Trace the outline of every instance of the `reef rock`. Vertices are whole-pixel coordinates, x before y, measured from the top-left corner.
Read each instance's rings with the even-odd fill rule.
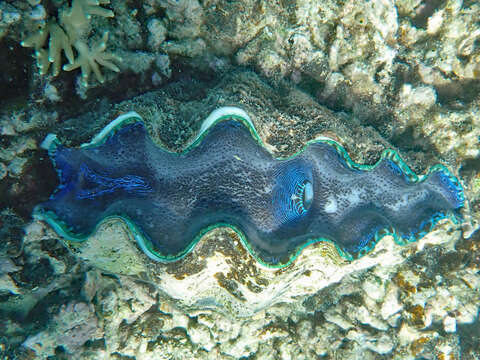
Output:
[[[277,88],[269,85],[250,72],[230,74],[204,93],[190,83],[179,82],[114,105],[108,105],[49,126],[49,130],[57,133],[60,140],[71,139],[70,146],[77,146],[89,139],[119,114],[133,110],[141,114],[151,137],[173,151],[179,151],[196,135],[204,117],[215,108],[240,104],[251,115],[260,136],[271,151],[280,156],[296,153],[307,141],[320,136],[329,136],[342,144],[358,163],[375,164],[384,148],[395,148],[417,173],[423,173],[433,164],[443,162],[455,172],[464,186],[467,201],[462,225],[445,220],[419,241],[399,246],[388,236],[383,238],[370,253],[354,261],[343,260],[331,245],[321,242],[305,248],[294,262],[281,269],[267,268],[254,259],[233,231],[221,227],[207,234],[188,255],[179,261],[165,264],[153,261],[142,252],[123,222],[114,220],[104,222],[89,239],[81,243],[65,242],[45,222],[34,220],[25,225],[10,211],[2,211],[2,258],[2,271],[18,288],[1,294],[0,311],[4,318],[0,350],[5,358],[22,358],[58,355],[76,359],[88,359],[133,357],[137,359],[201,359],[255,357],[264,359],[329,357],[375,359],[382,355],[393,358],[450,357],[478,353],[478,312],[480,280],[478,234],[469,237],[477,227],[479,186],[475,166],[458,172],[458,164],[465,164],[462,156],[445,159],[439,152],[419,153],[408,147],[394,147],[373,128],[364,126],[355,117],[344,113],[335,113],[320,105],[308,94],[290,85]],[[409,90],[430,96],[431,90],[413,85]],[[45,199],[54,187],[52,173],[49,190],[37,187]],[[28,151],[40,152],[37,146]],[[9,172],[7,177],[20,176]]]

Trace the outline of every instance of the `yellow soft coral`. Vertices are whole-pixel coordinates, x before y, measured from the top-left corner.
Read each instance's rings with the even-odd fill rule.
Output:
[[[114,17],[114,13],[110,10],[99,6],[109,4],[110,0],[74,0],[72,3],[72,7],[67,10],[60,13],[60,20],[73,44],[78,38],[81,38],[90,32],[90,26],[89,22],[91,15],[96,15],[108,18]]]
[[[90,73],[93,72],[99,82],[103,83],[104,79],[99,69],[98,64],[108,68],[113,71],[117,72],[121,71],[119,69],[112,61],[118,62],[122,60],[113,54],[105,52],[106,47],[106,43],[108,39],[108,32],[105,32],[99,44],[94,49],[89,49],[85,43],[79,40],[74,43],[74,47],[78,51],[79,55],[73,63],[64,65],[63,68],[66,71],[70,71],[80,67],[82,72],[82,80],[85,85],[87,83]]]
[[[69,39],[61,27],[55,22],[49,22],[36,33],[26,38],[21,44],[23,47],[33,47],[35,50],[35,54],[40,72],[43,76],[47,73],[51,63],[53,64],[53,74],[55,77],[59,73],[61,66],[61,53],[63,49],[68,61],[73,62],[74,57],[72,48]],[[48,51],[42,47],[46,41],[47,37],[49,37],[49,47]]]
[[[89,20],[92,15],[104,17],[114,17],[114,12],[101,6],[110,4],[110,0],[73,0],[72,6],[59,10],[59,22],[52,18],[35,33],[27,37],[21,44],[25,47],[31,47],[35,49],[35,55],[41,75],[46,75],[52,63],[52,74],[56,77],[62,68],[62,50],[69,63],[63,66],[65,72],[81,67],[83,83],[86,83],[92,70],[98,81],[103,83],[104,79],[100,71],[99,64],[112,70],[118,72],[118,68],[112,61],[119,62],[120,58],[112,54],[105,52],[108,33],[104,34],[99,45],[91,50],[87,45],[87,39],[91,32]],[[75,58],[72,46],[76,50],[77,58]],[[48,49],[44,45],[49,38]]]

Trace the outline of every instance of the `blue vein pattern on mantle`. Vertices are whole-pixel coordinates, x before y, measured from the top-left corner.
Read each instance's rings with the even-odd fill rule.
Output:
[[[62,236],[71,241],[84,241],[103,220],[114,217],[124,219],[141,249],[152,259],[165,262],[178,260],[190,252],[205,233],[216,227],[227,226],[236,231],[251,254],[264,265],[278,267],[290,264],[306,246],[319,241],[328,241],[334,243],[340,255],[351,260],[367,254],[382,237],[389,234],[402,244],[417,240],[429,232],[438,221],[448,217],[457,223],[461,218],[460,211],[465,201],[462,187],[456,177],[443,165],[433,166],[426,175],[417,176],[393,150],[385,150],[375,165],[361,165],[353,162],[342,146],[328,137],[311,140],[300,152],[288,158],[276,158],[266,149],[247,114],[239,108],[226,107],[215,110],[204,122],[198,135],[182,153],[173,153],[154,143],[148,135],[140,116],[133,112],[122,115],[107,126],[89,143],[73,149],[64,147],[52,134],[43,141],[57,170],[60,184],[49,200],[35,208],[35,216],[46,221]]]

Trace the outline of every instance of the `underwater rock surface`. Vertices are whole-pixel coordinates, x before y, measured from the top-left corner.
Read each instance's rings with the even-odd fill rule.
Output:
[[[232,228],[255,258],[264,265],[278,267],[290,264],[304,247],[319,241],[331,241],[342,256],[350,260],[366,254],[383,237],[390,234],[400,243],[412,242],[426,234],[438,221],[449,217],[458,222],[464,202],[463,189],[451,172],[441,165],[432,166],[427,176],[418,177],[393,150],[384,151],[381,159],[373,166],[360,165],[353,162],[341,145],[327,138],[310,141],[300,152],[288,158],[276,159],[266,150],[247,113],[236,107],[223,107],[212,112],[202,124],[200,132],[182,153],[172,153],[155,145],[149,137],[139,115],[133,112],[122,115],[108,125],[90,142],[77,149],[65,148],[50,134],[44,142],[60,177],[60,185],[50,199],[35,209],[38,218],[47,220],[63,236],[72,241],[85,240],[104,219],[118,217],[126,222],[142,250],[151,258],[158,261],[175,261],[186,255],[206,232],[224,226]]]

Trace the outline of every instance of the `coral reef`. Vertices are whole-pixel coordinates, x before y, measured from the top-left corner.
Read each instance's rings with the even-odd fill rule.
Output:
[[[86,42],[91,31],[89,20],[92,15],[104,17],[114,17],[114,12],[101,6],[109,4],[111,0],[73,0],[71,8],[64,7],[59,10],[58,21],[51,18],[41,25],[37,32],[32,34],[22,41],[22,46],[34,48],[38,66],[42,75],[47,74],[51,63],[53,76],[57,76],[62,68],[62,51],[70,64],[63,65],[65,72],[81,67],[83,83],[88,83],[89,74],[93,71],[98,81],[103,83],[104,79],[101,74],[97,63],[114,71],[119,72],[118,67],[112,63],[112,60],[119,62],[121,58],[109,53],[105,53],[108,32],[104,33],[100,43],[94,48],[89,48]],[[75,59],[72,47],[79,53]],[[48,50],[44,48],[48,38]]]
[[[65,351],[72,354],[80,350],[87,340],[102,338],[104,334],[98,324],[98,320],[95,314],[95,310],[92,304],[88,304],[81,303],[72,303],[62,306],[59,313],[52,319],[50,325],[44,332],[40,332],[33,336],[27,338],[23,345],[39,354],[55,354],[55,348],[61,344]],[[58,334],[52,338],[51,334]]]
[[[192,253],[179,262],[168,264],[155,263],[141,252],[122,223],[111,221],[104,223],[89,241],[79,244],[62,242],[47,224],[29,220],[24,233],[16,231],[23,224],[12,211],[1,214],[2,223],[9,226],[7,240],[2,246],[0,312],[6,320],[0,334],[2,357],[23,358],[57,356],[82,359],[107,357],[162,358],[230,358],[253,357],[269,359],[330,357],[349,358],[360,355],[368,360],[384,356],[397,359],[427,357],[476,358],[480,340],[477,335],[480,275],[478,233],[466,240],[470,231],[466,223],[459,227],[444,221],[419,242],[400,247],[388,236],[370,254],[353,262],[342,260],[331,246],[319,244],[306,249],[294,263],[283,269],[269,269],[262,266],[244,249],[234,232],[218,228],[201,241]],[[98,108],[74,118],[44,126],[56,131],[60,139],[74,138],[72,146],[86,142],[116,115],[134,108],[141,114],[151,136],[172,150],[181,150],[195,135],[205,114],[221,105],[240,104],[253,116],[259,134],[273,152],[284,156],[295,153],[311,138],[328,135],[345,144],[356,161],[375,163],[381,149],[390,146],[377,132],[346,115],[336,114],[315,102],[309,95],[293,87],[272,88],[251,72],[226,75],[219,84],[206,92],[198,92],[200,87],[180,82],[126,101]],[[464,213],[475,220],[479,216],[474,204],[479,195],[478,176],[474,167],[460,172],[466,196],[474,205]],[[420,156],[406,150],[405,159],[421,172],[439,160],[437,153]],[[8,131],[23,134],[20,121]],[[51,189],[39,191],[48,197]],[[85,133],[70,130],[84,127]],[[27,176],[8,173],[7,177]]]
[[[383,354],[393,358],[417,358],[431,354],[456,358],[475,353],[479,339],[463,333],[478,317],[480,278],[477,265],[472,261],[466,267],[461,260],[478,253],[478,240],[462,241],[442,230],[418,247],[409,249],[406,254],[397,253],[396,258],[380,256],[380,264],[373,268],[369,264],[363,269],[340,270],[341,266],[313,251],[306,255],[295,269],[279,273],[252,268],[241,269],[234,253],[220,269],[218,260],[221,253],[203,251],[212,273],[208,275],[202,270],[194,276],[186,271],[168,275],[162,272],[160,288],[123,276],[112,277],[93,269],[88,270],[79,282],[82,301],[94,301],[94,305],[68,302],[54,311],[55,315],[49,320],[46,329],[28,337],[23,343],[27,356],[48,357],[62,351],[77,359],[93,359],[101,357],[170,358],[183,359],[188,358],[209,359],[213,357],[232,359],[251,356],[269,359],[299,357],[305,359],[336,354],[337,358],[351,358],[355,353],[372,360]],[[47,252],[61,245],[50,240],[54,234],[42,224],[36,222],[28,230],[28,252],[35,246],[43,249],[43,255],[56,262],[62,257]],[[271,300],[245,318],[232,319],[231,315],[209,309],[221,298],[236,298],[236,310],[256,301]],[[18,332],[19,323],[10,320],[7,331],[12,335]],[[320,260],[319,268],[310,272],[301,264],[305,261],[311,265]],[[97,235],[112,238],[112,231],[123,234],[111,227]],[[226,234],[216,233],[213,240],[218,244]],[[165,289],[181,297],[170,299],[164,294]],[[254,276],[260,283],[247,285]],[[452,242],[456,242],[457,251],[453,251]],[[244,271],[250,273],[249,278],[239,272]],[[197,302],[185,308],[194,298]],[[403,264],[404,256],[412,257]],[[218,281],[204,283],[207,278]],[[57,276],[66,271],[59,268]]]
[[[480,357],[479,285],[480,242],[477,229],[480,212],[479,138],[480,134],[479,24],[480,2],[469,0],[295,0],[268,1],[262,0],[148,0],[144,1],[102,0],[0,0],[0,185],[0,357],[6,359],[57,358],[100,359],[260,358],[413,359],[476,359]],[[465,188],[466,202],[463,224],[440,223],[424,240],[400,248],[388,237],[374,254],[350,263],[340,260],[329,247],[312,247],[293,264],[283,270],[267,270],[256,265],[229,232],[220,229],[196,247],[194,256],[173,266],[153,264],[139,251],[121,225],[107,222],[90,241],[79,246],[65,245],[49,227],[30,218],[33,206],[46,200],[55,187],[56,175],[38,144],[51,131],[70,147],[80,146],[121,113],[136,110],[145,120],[150,136],[173,151],[179,151],[197,132],[203,116],[219,106],[239,105],[251,115],[265,144],[279,157],[293,154],[314,137],[327,136],[344,145],[357,163],[374,164],[384,148],[395,148],[417,174],[440,162],[452,168]],[[115,263],[113,254],[122,254]]]
[[[446,155],[453,151],[466,158],[475,158],[478,154],[478,117],[472,115],[478,111],[479,71],[478,21],[479,3],[454,0],[438,2],[399,0],[376,0],[367,4],[353,0],[344,2],[333,0],[319,2],[299,1],[266,2],[250,0],[239,2],[220,0],[202,2],[187,0],[149,0],[138,6],[120,1],[112,1],[75,0],[71,7],[55,1],[53,7],[36,0],[27,6],[14,3],[3,5],[1,26],[3,36],[33,47],[42,73],[53,67],[53,75],[62,69],[62,58],[66,57],[65,70],[76,68],[81,60],[83,78],[78,82],[77,91],[82,98],[88,98],[87,89],[100,85],[85,83],[88,72],[108,56],[108,70],[136,73],[139,93],[147,86],[158,86],[170,78],[171,67],[163,64],[175,62],[203,72],[219,75],[234,64],[252,66],[272,80],[287,78],[305,89],[319,101],[333,108],[351,113],[366,125],[375,126],[385,137],[396,144],[411,134],[414,143],[428,151],[432,147]],[[110,33],[109,52],[102,50],[102,36]],[[413,103],[410,95],[424,97],[426,101]],[[452,143],[449,139],[462,136],[464,142]],[[434,140],[426,145],[422,138],[431,136]],[[114,80],[123,75],[109,74],[108,79]],[[100,81],[104,78],[95,70],[95,76]],[[78,52],[81,58],[71,67]],[[17,38],[19,33],[30,34],[24,38]],[[124,64],[118,62],[120,57],[129,60]],[[169,62],[153,60],[166,57]],[[36,86],[46,86],[39,81]]]

